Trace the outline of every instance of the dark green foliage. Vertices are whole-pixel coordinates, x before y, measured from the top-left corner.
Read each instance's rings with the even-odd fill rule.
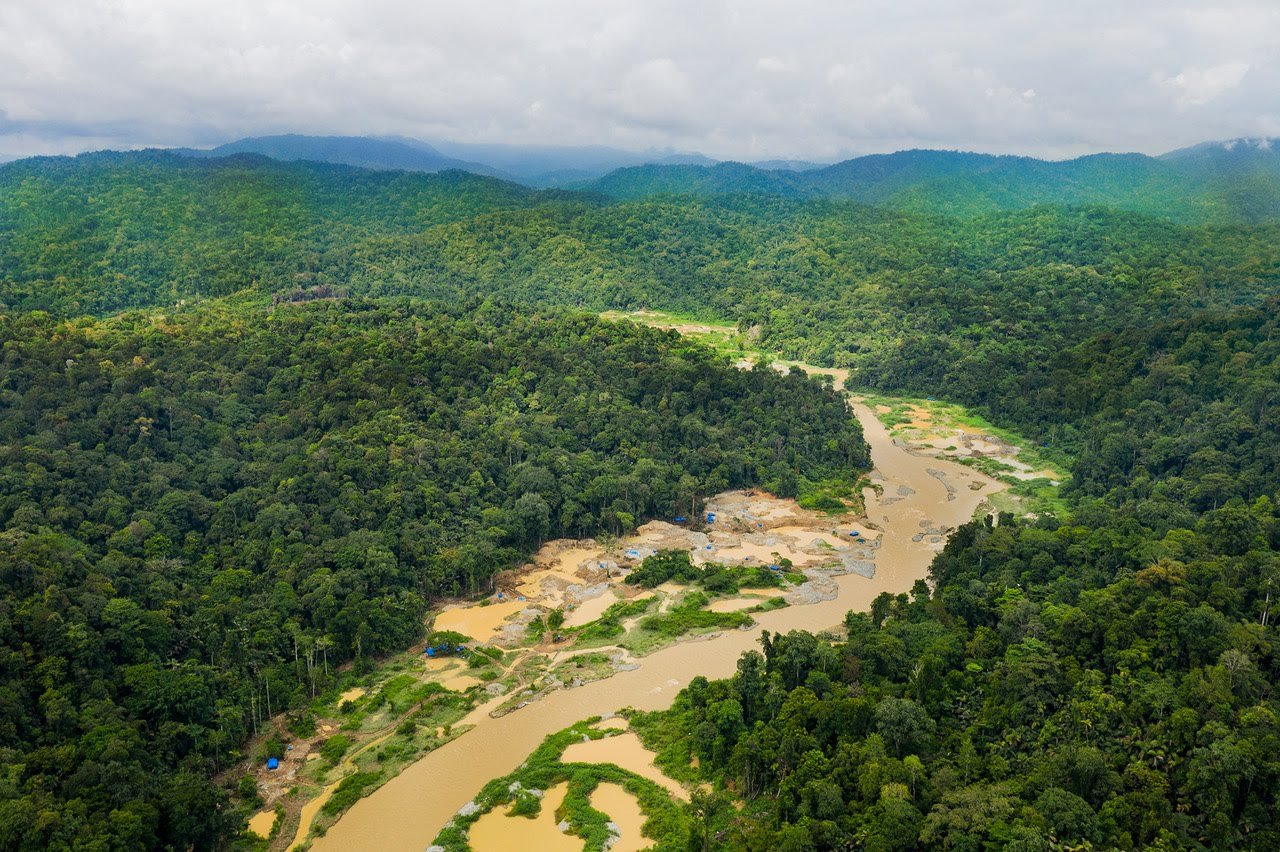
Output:
[[[1274,690],[1280,667],[1273,609],[1280,582],[1276,393],[1280,359],[1277,311],[1272,307],[1200,315],[1085,340],[1048,366],[1025,365],[1017,392],[997,378],[993,403],[1036,427],[1069,429],[1078,447],[1071,518],[973,521],[955,532],[931,568],[934,592],[920,582],[910,596],[882,594],[867,613],[848,615],[846,641],[831,646],[803,633],[764,637],[764,656],[747,654],[732,681],[693,682],[661,724],[671,738],[687,740],[709,776],[747,794],[749,805],[728,831],[731,847],[765,850],[785,842],[804,848],[967,848],[1095,844],[1102,847],[1271,848],[1280,843],[1280,700]]]
[[[581,305],[596,309],[646,305],[726,318],[760,332],[764,345],[811,361],[850,366],[880,387],[916,385],[932,396],[942,367],[975,374],[972,353],[1015,373],[1087,333],[1132,326],[1137,321],[1252,300],[1276,287],[1280,245],[1275,228],[1182,227],[1132,213],[1040,207],[961,220],[872,209],[852,202],[759,196],[648,199],[608,205],[589,195],[538,193],[475,175],[371,172],[312,163],[281,163],[252,158],[196,160],[152,152],[22,161],[0,169],[0,303],[73,315],[250,289],[297,298],[340,293],[458,298],[460,294],[500,294],[526,302]],[[904,363],[919,350],[933,355],[931,370]]]
[[[442,645],[451,648],[455,648],[461,646],[465,647],[472,641],[470,637],[455,631],[443,630],[432,630],[423,642],[423,647],[437,647]],[[483,649],[487,652],[497,649]]]
[[[262,803],[262,799],[258,787],[256,779],[251,775],[246,774],[240,778],[236,785],[236,792],[240,799],[245,803],[247,807],[254,808],[260,807]]]
[[[673,335],[482,303],[475,294],[596,309],[646,306],[732,320],[761,348],[850,369],[854,384],[965,402],[1075,458],[1068,516],[964,525],[911,595],[882,595],[835,646],[804,633],[768,638],[728,682],[693,681],[663,722],[663,762],[683,753],[748,803],[732,818],[711,799],[673,821],[681,841],[749,849],[1114,846],[1279,848],[1280,737],[1274,604],[1278,588],[1280,238],[1271,152],[1189,151],[1175,164],[1126,157],[1045,163],[912,152],[798,176],[763,177],[742,166],[681,172],[668,197],[610,203],[598,196],[540,194],[475,176],[392,174],[246,158],[198,162],[152,153],[27,161],[0,169],[0,301],[65,317],[248,290],[241,300],[102,321],[60,321],[39,312],[0,314],[0,745],[8,779],[0,795],[0,847],[212,848],[236,830],[222,793],[208,783],[266,712],[295,708],[333,681],[331,663],[406,646],[432,596],[473,592],[550,536],[624,531],[641,518],[694,513],[702,497],[754,483],[835,511],[851,469],[866,467],[866,450],[838,398],[799,376],[736,369]],[[698,592],[643,625],[666,635],[741,623],[744,613],[708,614]],[[618,604],[579,637],[611,638],[649,603]],[[364,704],[405,709],[429,695],[395,678]],[[348,300],[346,294],[440,297],[458,309]],[[1112,210],[1027,205],[1118,202],[1185,223]],[[330,805],[340,811],[378,779],[356,777]],[[714,569],[699,576],[710,592],[750,579]],[[813,194],[843,195],[897,205],[893,213]],[[665,555],[652,576],[685,570]]]
[[[697,580],[703,573],[701,568],[693,564],[688,551],[663,550],[649,556],[644,559],[639,567],[626,576],[625,583],[639,585],[645,588],[654,588],[668,581],[687,583]]]
[[[626,583],[652,589],[668,581],[683,584],[698,584],[704,590],[713,594],[734,594],[741,588],[773,588],[781,586],[783,579],[781,574],[761,566],[730,568],[722,565],[710,564],[703,566],[695,565],[688,551],[664,550],[646,557],[641,564],[624,579]],[[782,560],[787,563],[786,567],[790,567],[789,560]]]
[[[318,754],[331,765],[336,765],[350,747],[352,741],[346,734],[336,734],[323,741],[318,748]]]
[[[455,308],[345,301],[267,308],[255,303],[216,303],[163,316],[151,313],[67,323],[39,313],[0,314],[0,716],[0,748],[10,784],[0,791],[0,848],[54,848],[113,838],[122,846],[204,848],[234,832],[234,818],[208,776],[232,763],[243,740],[271,714],[298,709],[334,682],[339,662],[404,649],[418,637],[430,598],[484,590],[494,572],[517,564],[546,538],[620,529],[623,516],[639,519],[685,511],[708,492],[765,482],[795,468],[821,478],[866,460],[866,449],[840,398],[815,382],[766,370],[743,371],[669,333],[624,327],[581,316],[530,314],[479,302]],[[402,713],[441,687],[396,677],[364,702]],[[361,793],[353,780],[330,807],[340,811]],[[260,757],[281,756],[282,743],[274,739]]]
[[[714,594],[730,594],[738,592],[738,579],[735,572],[718,566],[713,568],[709,568],[701,572],[700,583],[703,589]]]
[[[331,816],[338,816],[358,801],[365,793],[366,788],[376,784],[381,778],[378,773],[362,772],[357,772],[342,779],[337,788],[320,810],[325,814]]]

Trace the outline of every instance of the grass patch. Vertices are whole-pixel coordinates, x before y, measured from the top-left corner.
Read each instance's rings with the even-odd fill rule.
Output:
[[[708,565],[698,583],[705,592],[717,595],[729,595],[736,594],[742,589],[780,588],[783,584],[782,573],[762,566],[736,567],[729,567],[718,565]],[[783,559],[779,561],[784,569],[793,567],[789,560]]]
[[[626,631],[621,621],[641,615],[648,611],[656,601],[656,598],[651,597],[638,600],[618,602],[612,605],[596,620],[576,629],[577,640],[576,645],[581,646],[609,641],[622,635]]]
[[[787,607],[789,605],[785,599],[781,597],[776,597],[765,600],[758,604],[744,611],[750,613],[762,613]]]
[[[614,670],[609,655],[598,653],[581,653],[557,665],[550,673],[562,682],[569,683],[576,679],[586,682],[602,679],[613,674]]]
[[[329,801],[322,808],[311,828],[314,834],[322,834],[344,811],[361,798],[370,794],[425,754],[465,732],[468,728],[454,729],[454,725],[474,706],[471,697],[448,691],[437,691],[406,720],[397,724],[394,737],[371,748],[363,747],[344,734],[332,735],[321,747],[321,754],[328,747],[331,753],[322,760],[306,764],[303,770],[307,779],[319,786],[304,785],[309,798],[319,794],[326,781],[325,775],[343,758],[340,748],[356,771],[342,778]],[[404,721],[413,722],[411,731]],[[336,760],[330,761],[332,754],[339,754]]]
[[[1019,460],[1035,469],[1051,469],[1065,477],[1073,459],[1064,453],[1041,445],[1021,434],[995,425],[976,412],[957,404],[927,399],[882,396],[874,393],[855,390],[873,410],[877,405],[890,407],[889,413],[875,412],[878,419],[891,429],[910,422],[912,409],[924,409],[930,413],[930,423],[942,429],[964,426],[985,433],[1017,448]]]
[[[707,596],[700,592],[691,592],[667,612],[649,616],[641,621],[640,626],[644,629],[665,638],[675,638],[695,630],[718,629],[734,629],[751,624],[753,620],[747,615],[740,612],[717,613],[704,609],[708,602]]]
[[[613,321],[627,321],[646,326],[664,328],[679,327],[685,336],[696,339],[701,343],[728,357],[736,359],[757,356],[758,352],[752,345],[751,341],[734,326],[717,319],[709,319],[693,315],[661,311],[647,311],[640,313],[617,311],[608,311],[601,314],[601,318]]]

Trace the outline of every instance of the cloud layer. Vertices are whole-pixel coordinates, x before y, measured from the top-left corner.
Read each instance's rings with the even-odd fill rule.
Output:
[[[665,147],[744,159],[794,157],[823,159],[916,146],[1064,156],[1101,150],[1162,151],[1207,139],[1280,135],[1280,5],[1272,0],[1211,3],[1193,0],[998,2],[991,0],[796,0],[787,3],[644,0],[472,0],[466,3],[406,3],[401,0],[96,0],[5,0],[0,18],[0,151],[16,155],[144,145],[206,145],[266,133],[391,134],[473,141]]]

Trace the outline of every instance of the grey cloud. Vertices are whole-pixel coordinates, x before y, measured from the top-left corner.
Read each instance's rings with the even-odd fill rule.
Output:
[[[799,0],[789,3],[640,0],[486,0],[452,4],[367,0],[173,2],[169,0],[6,0],[0,11],[0,150],[17,154],[111,146],[212,144],[243,135],[271,133],[396,134],[490,142],[600,144],[701,150],[715,156],[825,158],[918,145],[1063,156],[1099,150],[1160,151],[1207,139],[1275,134],[1280,125],[1280,5],[1268,0],[1168,0],[1016,2],[933,0]]]

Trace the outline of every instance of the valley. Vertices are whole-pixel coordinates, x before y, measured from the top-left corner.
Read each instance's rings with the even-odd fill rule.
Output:
[[[465,847],[469,827],[498,846],[525,827],[548,844],[637,847],[819,848],[1274,847],[1280,770],[1273,604],[1279,579],[1277,263],[1270,147],[1209,148],[1148,171],[1161,191],[1131,207],[1142,183],[1085,186],[1125,159],[1055,165],[909,153],[781,182],[852,180],[874,163],[945,170],[942,183],[912,178],[870,207],[858,192],[791,193],[750,168],[657,168],[614,174],[593,191],[539,191],[476,174],[376,171],[324,163],[137,151],[23,160],[0,167],[0,662],[0,747],[9,782],[0,793],[0,848],[266,848]],[[991,194],[997,172],[1031,180]],[[1082,182],[1065,201],[1050,172]]]
[[[488,781],[513,769],[544,737],[582,719],[623,709],[661,709],[695,676],[722,677],[731,672],[739,654],[757,645],[760,630],[825,630],[837,627],[847,610],[865,610],[880,593],[902,594],[923,578],[948,529],[968,521],[979,507],[1006,486],[979,472],[945,459],[930,459],[896,443],[888,430],[864,404],[852,403],[872,452],[871,487],[865,488],[866,514],[857,524],[876,545],[866,554],[874,565],[873,574],[816,572],[830,584],[827,599],[799,600],[784,609],[755,613],[750,627],[710,635],[657,650],[601,680],[551,692],[515,712],[492,718],[483,706],[463,723],[476,725],[470,732],[431,752],[356,805],[311,846],[315,849],[339,849],[362,845],[375,838],[386,849],[419,849]],[[792,504],[756,501],[755,512],[727,515],[713,499],[707,506],[721,525],[761,518],[762,530],[785,529],[789,540],[825,534],[834,526],[847,536],[848,521],[813,515]],[[652,546],[654,540],[642,530],[639,538],[619,541],[622,550]],[[587,552],[585,562],[596,561],[597,554]],[[435,781],[450,778],[447,790]]]

